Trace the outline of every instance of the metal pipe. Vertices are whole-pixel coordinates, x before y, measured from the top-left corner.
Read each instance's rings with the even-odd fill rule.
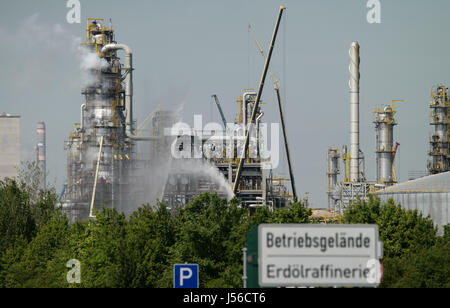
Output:
[[[81,130],[83,130],[84,126],[84,118],[83,111],[86,107],[86,104],[82,104],[80,108],[80,120]]]
[[[257,157],[260,157],[260,146],[259,148],[260,142],[260,131],[259,127],[260,121],[262,117],[264,114],[264,112],[261,112],[257,118],[256,121],[256,131],[257,149]]]
[[[103,47],[101,51],[103,55],[106,51],[115,50],[123,50],[125,53],[125,67],[126,71],[125,80],[125,98],[126,120],[126,132],[128,136],[133,134],[132,124],[133,118],[133,105],[132,101],[133,95],[132,73],[133,69],[132,64],[132,50],[126,45],[122,44],[112,43],[113,44],[108,44]]]
[[[82,104],[80,108],[80,141],[80,147],[83,143],[83,139],[84,121],[84,112],[83,112],[86,108],[86,104]],[[80,155],[81,157],[81,152]]]
[[[213,94],[212,96],[214,99],[220,114],[222,121],[224,125],[224,130],[226,130],[227,124],[227,122],[222,109],[220,103],[216,94]]]
[[[132,52],[131,48],[126,45],[122,44],[112,43],[104,46],[101,51],[103,55],[106,51],[115,50],[123,50],[125,53],[125,65],[126,73],[124,81],[125,81],[125,99],[126,121],[126,136],[133,140],[140,141],[157,140],[161,137],[157,136],[148,136],[144,137],[135,135],[133,127],[133,82],[132,73],[133,69],[132,64]]]
[[[359,174],[359,92],[360,70],[359,72],[360,58],[359,51],[360,47],[358,42],[352,42],[349,52],[350,58],[350,64],[349,68],[350,74],[349,86],[350,90],[350,182],[359,182],[360,177]]]
[[[247,248],[245,247],[242,249],[243,253],[243,278],[242,276],[243,282],[243,288],[247,288],[247,254]]]
[[[280,6],[279,14],[276,22],[271,42],[269,49],[268,55],[266,59],[265,64],[261,78],[258,91],[253,110],[251,120],[249,125],[255,121],[260,99],[264,85],[265,80],[267,73],[275,42],[283,11],[287,8],[284,6]],[[249,143],[250,129],[247,129],[244,147],[241,154],[238,167],[236,172],[236,176],[233,189],[233,193],[236,195],[239,184],[241,173]]]
[[[96,188],[98,177],[98,173],[100,164],[101,154],[103,146],[103,141],[104,137],[102,134],[100,141],[100,147],[99,149],[97,162],[96,166],[96,170],[94,179],[94,183],[92,196],[91,200],[89,217],[91,218],[95,218],[95,216],[93,214],[93,210],[95,198]]]
[[[244,127],[247,127],[248,110],[247,109],[246,98],[251,95],[256,95],[257,93],[253,91],[247,91],[249,92],[244,92],[243,97],[243,107],[242,105],[243,111],[243,121]]]

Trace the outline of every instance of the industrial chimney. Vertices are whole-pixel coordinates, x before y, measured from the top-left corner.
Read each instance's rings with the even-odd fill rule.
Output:
[[[43,122],[38,122],[37,125],[37,131],[36,129],[37,134],[36,159],[37,165],[39,169],[39,172],[41,172],[40,185],[39,189],[46,189],[46,144],[45,127],[45,123]]]
[[[350,90],[350,156],[350,182],[359,182],[359,109],[359,87],[360,75],[359,68],[360,62],[359,51],[360,47],[358,42],[352,42],[349,52],[350,58],[350,64],[349,68],[350,74],[349,86]]]

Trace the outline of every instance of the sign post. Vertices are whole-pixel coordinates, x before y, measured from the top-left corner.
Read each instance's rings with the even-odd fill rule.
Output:
[[[246,279],[246,288],[260,288],[258,277],[258,258],[259,260],[258,251],[258,229],[256,226],[251,228],[251,229],[246,235],[247,250],[246,253],[246,267],[245,265],[246,273],[245,272]]]
[[[198,264],[174,264],[174,288],[199,288],[199,268]]]
[[[382,243],[378,238],[378,225],[330,225],[308,224],[260,224],[258,230],[259,280],[259,285],[263,287],[302,286],[360,286],[375,287],[380,283],[381,271],[379,260],[382,256]]]

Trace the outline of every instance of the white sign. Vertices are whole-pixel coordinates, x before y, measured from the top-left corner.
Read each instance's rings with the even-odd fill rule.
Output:
[[[330,225],[308,224],[261,224],[258,231],[259,261],[259,286],[376,286],[380,283],[381,273],[379,260],[382,256],[382,243],[378,239],[378,225]]]

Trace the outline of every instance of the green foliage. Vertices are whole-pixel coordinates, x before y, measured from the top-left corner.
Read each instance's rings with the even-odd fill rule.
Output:
[[[96,219],[84,222],[70,223],[57,207],[56,196],[53,191],[37,191],[24,182],[6,180],[0,183],[0,287],[172,287],[173,263],[196,263],[200,265],[200,286],[213,288],[242,287],[242,248],[246,246],[245,234],[254,226],[264,223],[311,223],[311,211],[298,202],[284,208],[270,211],[266,206],[250,210],[242,207],[236,198],[228,202],[214,194],[202,194],[184,207],[171,210],[162,202],[155,206],[143,205],[128,218],[114,209],[104,208],[96,213]],[[416,211],[406,211],[391,201],[382,205],[378,199],[372,199],[368,202],[357,202],[349,207],[343,218],[343,223],[374,223],[378,225],[385,255],[383,260],[385,277],[382,287],[449,287],[450,226],[446,226],[444,236],[439,239],[430,219],[421,217]],[[69,284],[66,279],[69,269],[65,264],[72,259],[80,260],[81,267],[81,284]]]
[[[169,251],[170,247],[175,243],[175,238],[177,226],[169,211],[164,203],[159,203],[155,211],[148,205],[139,208],[130,218],[127,230],[128,272],[127,273],[129,278],[128,286],[133,287],[161,287],[160,277],[162,272],[171,266],[168,259]]]
[[[449,239],[444,237],[438,240],[436,244],[429,248],[423,248],[414,253],[409,253],[401,258],[388,258],[384,260],[384,280],[381,286],[384,287],[409,288],[450,288],[450,243]]]
[[[45,223],[50,220],[54,213],[57,211],[55,207],[56,199],[56,195],[50,191],[45,191],[41,192],[32,200],[30,192],[25,183],[19,183],[15,180],[7,179],[0,182],[0,254],[14,243],[18,238],[22,238],[28,241],[30,241]]]
[[[4,252],[10,246],[14,245],[15,241],[21,238],[30,241],[36,232],[36,224],[33,216],[33,212],[28,193],[24,189],[24,185],[19,184],[13,180],[6,179],[5,181],[0,181],[0,249],[0,253]]]
[[[343,217],[343,223],[352,224],[377,224],[379,228],[380,238],[383,243],[385,257],[400,257],[404,254],[410,251],[417,251],[418,249],[430,247],[435,244],[437,230],[434,226],[432,221],[429,217],[425,218],[416,210],[412,211],[403,209],[400,205],[396,205],[392,199],[382,205],[378,198],[370,198],[369,202],[357,202],[349,206]]]
[[[376,198],[371,198],[368,202],[359,201],[349,206],[343,217],[343,223],[360,224],[377,224],[379,228],[380,238],[383,242],[384,257],[382,261],[384,268],[384,277],[380,287],[418,287],[422,288],[427,287],[450,287],[450,229],[448,225],[444,228],[446,234],[441,238],[437,236],[437,230],[429,217],[424,217],[416,210],[405,210],[391,200],[383,204]]]

